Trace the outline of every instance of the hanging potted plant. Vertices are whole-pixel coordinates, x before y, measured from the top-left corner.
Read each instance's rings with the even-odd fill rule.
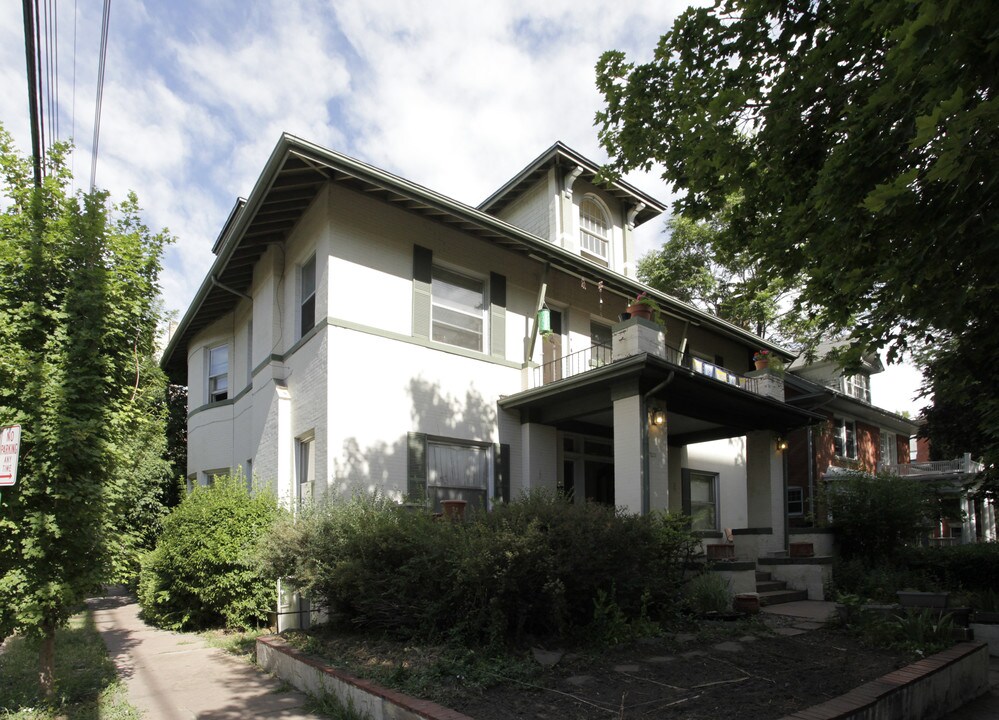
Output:
[[[762,370],[768,368],[773,357],[771,351],[764,349],[755,351],[753,358],[756,370]]]

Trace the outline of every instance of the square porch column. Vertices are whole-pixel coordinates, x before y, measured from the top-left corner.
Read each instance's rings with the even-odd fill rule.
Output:
[[[643,500],[643,487],[644,467],[643,448],[645,413],[644,404],[636,384],[618,388],[612,392],[613,404],[614,451],[614,504],[631,513],[640,514],[648,510]]]
[[[774,434],[769,431],[752,431],[746,435],[747,503],[747,524],[750,529],[770,528],[770,533],[757,536],[759,555],[784,550],[785,520],[784,508],[785,502],[783,456],[776,448]]]
[[[538,423],[524,423],[521,427],[522,451],[522,474],[523,490],[527,491],[539,488],[555,491],[557,486],[558,470],[558,455],[557,432],[555,427]]]

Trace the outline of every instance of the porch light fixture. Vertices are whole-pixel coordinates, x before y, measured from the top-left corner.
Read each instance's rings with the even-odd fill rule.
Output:
[[[785,452],[788,448],[788,444],[787,440],[782,437],[778,437],[775,442],[777,452]]]
[[[666,419],[666,415],[664,410],[660,408],[653,408],[650,413],[650,417],[652,424],[658,427],[665,425]]]

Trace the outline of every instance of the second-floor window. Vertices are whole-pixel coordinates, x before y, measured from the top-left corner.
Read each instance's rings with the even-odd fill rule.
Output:
[[[209,402],[218,402],[228,399],[228,345],[220,345],[210,349],[208,363],[208,396]]]
[[[606,214],[598,202],[592,198],[584,197],[580,204],[580,247],[587,252],[605,260],[609,260],[609,246],[610,224]]]
[[[843,392],[848,395],[866,402],[871,402],[870,377],[865,374],[859,373],[849,376],[845,376],[841,378]]]
[[[851,459],[857,459],[856,430],[854,421],[841,418],[833,418],[833,431],[834,451],[836,456]]]
[[[895,433],[882,430],[880,434],[880,456],[879,460],[882,465],[892,465],[897,463],[897,442]]]
[[[315,300],[316,290],[316,256],[312,255],[301,267],[300,276],[300,336],[304,336],[315,324],[316,318],[316,304]]]
[[[484,350],[485,296],[485,286],[482,280],[466,276],[435,265],[432,270],[432,340],[480,352]]]

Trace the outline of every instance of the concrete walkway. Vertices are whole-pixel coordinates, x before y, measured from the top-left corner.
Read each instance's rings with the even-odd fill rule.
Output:
[[[174,633],[149,627],[138,618],[138,606],[134,599],[126,596],[110,596],[87,600],[95,623],[128,690],[129,701],[144,713],[145,720],[235,720],[239,718],[282,718],[288,720],[318,720],[319,716],[304,712],[306,697],[245,661],[208,645],[198,635]]]

